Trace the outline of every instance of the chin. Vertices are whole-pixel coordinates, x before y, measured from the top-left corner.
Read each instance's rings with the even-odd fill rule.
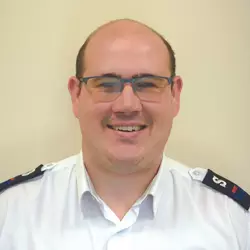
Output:
[[[127,147],[121,146],[119,146],[108,152],[111,157],[112,161],[123,164],[123,163],[127,165],[128,164],[132,165],[137,164],[143,157],[144,159],[144,150],[141,148],[136,147],[132,146],[125,146]]]

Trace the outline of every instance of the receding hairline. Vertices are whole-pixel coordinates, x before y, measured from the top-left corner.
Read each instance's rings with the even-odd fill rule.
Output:
[[[124,19],[120,19],[112,20],[100,26],[91,33],[87,38],[84,43],[81,47],[77,55],[76,64],[76,77],[81,78],[85,69],[85,55],[88,45],[95,34],[107,27],[114,24],[122,22],[130,22],[144,27],[152,32],[158,37],[161,39],[161,40],[165,45],[169,53],[170,65],[169,65],[171,73],[171,77],[176,75],[176,62],[175,53],[168,41],[159,33],[152,28],[145,24],[136,20],[125,18]]]

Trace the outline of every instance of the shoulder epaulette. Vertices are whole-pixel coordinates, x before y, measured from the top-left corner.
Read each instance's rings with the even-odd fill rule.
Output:
[[[245,209],[250,212],[250,195],[241,188],[236,184],[225,178],[217,174],[211,170],[209,169],[202,169],[198,168],[196,169],[192,169],[190,172],[192,178],[200,181],[207,186],[227,196],[232,199]]]
[[[19,184],[20,184],[33,179],[37,177],[42,176],[46,170],[50,169],[55,165],[53,164],[43,165],[41,164],[36,168],[31,171],[28,172],[17,176],[10,179],[2,183],[0,183],[0,193],[6,190],[7,189]]]

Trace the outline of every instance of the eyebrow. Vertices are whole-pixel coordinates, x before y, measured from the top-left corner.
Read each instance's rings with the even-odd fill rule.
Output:
[[[154,74],[144,73],[139,73],[141,74],[136,74],[132,76],[132,78],[145,77],[150,77],[155,76]],[[115,77],[122,78],[121,75],[114,73],[104,73],[106,74],[102,74],[99,76],[108,77]]]

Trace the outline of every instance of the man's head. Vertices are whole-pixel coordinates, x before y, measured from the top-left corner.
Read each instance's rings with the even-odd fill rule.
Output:
[[[151,162],[159,161],[169,136],[173,120],[179,110],[180,95],[182,87],[181,77],[175,76],[175,60],[173,51],[168,43],[157,33],[145,25],[132,20],[116,20],[102,26],[92,33],[80,50],[78,55],[77,62],[76,76],[69,79],[68,87],[70,92],[75,116],[79,119],[82,135],[82,142],[84,158],[101,163],[111,165],[112,171],[127,172],[137,171]],[[129,79],[135,76],[133,80],[118,81],[121,78]]]
[[[169,53],[170,61],[169,68],[170,66],[171,76],[175,76],[176,72],[176,63],[175,54],[171,46],[167,40],[160,34],[156,31],[150,27],[146,26],[145,24],[139,23],[133,20],[128,19],[124,19],[122,20],[118,20],[112,21],[100,27],[100,28],[104,28],[107,25],[109,25],[118,21],[129,21],[137,23],[144,26],[145,27],[150,30],[154,33],[162,40],[166,47]],[[76,61],[76,77],[80,77],[84,74],[85,66],[85,59],[84,61],[85,56],[85,52],[88,44],[92,37],[99,29],[97,29],[89,36],[81,47],[78,53]]]

